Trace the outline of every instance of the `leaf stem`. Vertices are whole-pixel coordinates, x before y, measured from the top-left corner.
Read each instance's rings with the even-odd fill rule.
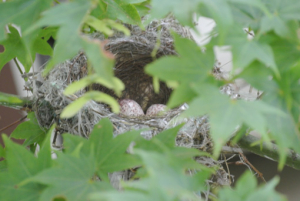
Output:
[[[53,0],[58,4],[59,4],[61,3],[57,0]]]
[[[14,95],[1,92],[0,93],[0,106],[3,106],[15,109],[27,111],[31,111],[32,110],[33,102],[30,98],[22,97]]]
[[[21,67],[20,67],[16,58],[13,59],[21,75],[23,75],[23,71],[21,69]]]

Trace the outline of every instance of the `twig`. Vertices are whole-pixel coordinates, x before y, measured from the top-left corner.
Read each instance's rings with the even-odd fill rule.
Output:
[[[242,152],[242,149],[238,147],[224,146],[223,145],[221,153],[226,154],[231,154],[235,153],[238,154]]]
[[[23,78],[27,78],[38,74],[41,72],[32,72],[30,73],[24,73],[20,76]]]
[[[242,157],[245,163],[249,165],[257,174],[259,177],[260,178],[266,183],[266,181],[263,176],[263,174],[259,171],[251,164],[243,153],[240,153],[240,154]]]
[[[0,128],[0,133],[12,126],[18,123],[20,123],[27,118],[27,115],[23,117],[16,121],[5,127],[1,129]]]
[[[247,136],[242,137],[238,143],[238,145],[242,148],[247,150],[251,152],[266,158],[269,159],[273,159],[271,160],[277,161],[279,160],[278,147],[278,146],[272,143],[271,146],[267,146],[267,144],[263,142],[261,147],[259,143],[258,145],[250,146],[255,142],[259,141],[260,139],[251,135],[247,135]],[[300,170],[300,154],[295,152],[291,150],[289,150],[287,154],[286,165],[295,169]]]
[[[223,156],[225,160],[226,167],[228,172],[229,178],[229,182],[231,186],[232,183],[230,173],[230,169],[229,169],[227,161],[226,156],[224,153]]]

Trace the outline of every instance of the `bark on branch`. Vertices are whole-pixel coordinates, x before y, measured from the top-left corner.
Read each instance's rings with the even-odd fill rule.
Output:
[[[265,143],[262,144],[262,146],[259,144],[252,146],[251,145],[255,142],[259,141],[260,139],[251,135],[246,135],[248,136],[243,136],[238,143],[239,146],[244,149],[263,157],[269,159],[276,161],[279,161],[279,155],[278,151],[279,149],[277,145],[273,143],[269,146]],[[288,150],[287,157],[285,165],[286,165],[295,169],[300,170],[300,154],[295,152],[292,150]]]

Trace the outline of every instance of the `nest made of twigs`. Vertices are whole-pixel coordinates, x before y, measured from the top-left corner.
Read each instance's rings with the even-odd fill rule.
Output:
[[[176,126],[182,123],[185,123],[178,133],[176,140],[176,145],[191,148],[196,148],[203,151],[211,152],[213,145],[212,141],[209,135],[209,125],[207,116],[196,118],[179,119],[178,116],[188,107],[186,104],[175,109],[171,110],[160,116],[144,116],[135,118],[131,117],[122,116],[112,113],[106,105],[92,101],[89,101],[73,118],[67,119],[60,119],[59,116],[61,112],[66,106],[86,92],[86,89],[83,89],[72,96],[67,96],[63,95],[63,91],[69,84],[82,78],[87,74],[87,56],[81,51],[77,56],[56,66],[43,81],[32,80],[33,96],[35,100],[36,115],[39,122],[42,127],[50,128],[53,123],[57,123],[57,129],[61,133],[66,132],[87,138],[95,125],[101,118],[109,118],[114,126],[114,135],[118,135],[130,130],[148,129],[140,133],[145,139],[150,139],[162,131]],[[165,84],[161,82],[159,95],[154,93],[152,83],[152,78],[144,73],[143,69],[146,65],[154,60],[151,54],[156,47],[155,59],[164,56],[171,55],[176,55],[174,48],[174,42],[170,30],[173,30],[183,37],[193,40],[191,35],[187,28],[183,27],[173,18],[171,17],[165,19],[153,21],[147,26],[145,30],[141,30],[138,26],[127,25],[131,32],[131,36],[127,37],[119,33],[110,38],[105,48],[114,54],[116,59],[115,69],[115,73],[124,83],[127,88],[123,93],[121,98],[129,98],[135,100],[145,109],[151,104],[160,103],[166,103],[170,95],[171,91]],[[219,166],[219,169],[211,181],[207,181],[209,186],[213,183],[220,185],[227,185],[230,183],[229,176],[223,169],[221,163],[210,158],[204,157],[199,157],[196,161],[208,166]],[[126,171],[111,174],[111,179],[114,186],[118,188],[118,183],[113,183],[114,179],[118,180],[122,178],[128,181],[129,177]],[[139,92],[132,88],[132,71],[141,76]],[[94,89],[104,91],[115,97],[114,93],[98,85],[94,85]],[[98,39],[103,39],[103,35],[99,34],[93,34],[92,37]],[[228,94],[231,89],[227,86],[224,90]],[[158,37],[160,41],[160,47],[156,46]],[[217,69],[218,76],[221,77],[221,72]],[[144,94],[145,90],[149,93]]]

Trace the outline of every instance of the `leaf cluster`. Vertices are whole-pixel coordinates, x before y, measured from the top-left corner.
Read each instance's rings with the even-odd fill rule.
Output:
[[[207,191],[206,181],[215,170],[199,164],[192,159],[197,156],[208,156],[195,149],[184,148],[175,146],[175,139],[180,126],[165,131],[156,136],[149,141],[142,138],[136,130],[113,137],[113,126],[108,119],[103,119],[94,127],[89,140],[69,134],[63,134],[64,142],[64,150],[55,152],[57,159],[51,160],[51,154],[50,138],[55,126],[50,129],[43,143],[37,156],[22,146],[12,142],[9,138],[4,135],[5,148],[0,151],[5,160],[1,161],[0,184],[0,197],[5,200],[39,200],[43,201],[56,199],[67,200],[121,200],[130,200],[134,199],[149,200],[174,200],[185,199],[198,200],[200,195],[194,193]],[[123,189],[122,193],[114,189],[109,182],[108,173],[129,169],[133,170],[138,167],[135,178],[122,184]],[[268,196],[273,189],[278,179],[264,187],[267,191],[255,192],[261,196]],[[251,180],[251,190],[255,188],[253,175],[243,176],[237,185],[244,182],[245,178]],[[227,200],[229,189],[224,189],[219,192],[221,200]],[[126,151],[133,141],[135,144],[131,154]],[[242,194],[243,189],[237,192]]]
[[[37,157],[23,146],[14,143],[4,135],[5,148],[0,152],[5,160],[1,161],[3,169],[0,174],[0,194],[2,199],[7,200],[18,200],[26,198],[26,200],[51,200],[55,198],[63,198],[66,200],[87,200],[90,195],[94,199],[111,194],[117,194],[109,182],[108,173],[119,171],[142,166],[140,173],[142,180],[129,182],[123,187],[130,189],[135,188],[136,190],[128,190],[128,194],[133,194],[138,197],[142,194],[144,196],[149,195],[148,199],[157,195],[155,190],[159,189],[162,197],[172,200],[179,197],[184,196],[187,192],[191,195],[194,190],[201,190],[205,188],[205,180],[213,172],[207,168],[200,165],[193,160],[193,157],[202,154],[198,151],[185,148],[181,148],[175,147],[175,138],[180,126],[162,133],[150,141],[147,141],[141,138],[138,131],[133,131],[122,134],[114,138],[113,135],[113,127],[108,119],[102,119],[94,128],[90,136],[89,140],[69,134],[64,134],[64,147],[63,152],[60,151],[56,152],[57,157],[56,161],[51,159],[50,139],[51,133],[54,129],[54,125],[49,131],[42,145]],[[184,173],[187,168],[192,168],[195,170],[201,170],[202,174],[195,177],[188,176]],[[134,154],[130,154],[126,151],[132,141],[136,143],[134,150]],[[25,124],[22,128],[28,128],[32,125]],[[171,198],[167,193],[167,192],[172,194]],[[148,185],[154,186],[148,189]]]
[[[210,33],[210,42],[200,47],[190,40],[181,38],[174,33],[174,44],[178,56],[163,57],[145,67],[145,72],[157,79],[164,81],[175,89],[167,105],[172,108],[188,102],[189,108],[181,117],[193,117],[207,114],[210,118],[211,136],[214,141],[214,156],[218,155],[222,146],[230,139],[237,141],[240,136],[233,136],[233,132],[244,126],[260,132],[263,141],[278,143],[280,157],[279,168],[283,168],[286,158],[288,148],[300,153],[299,114],[300,99],[299,92],[300,69],[299,60],[300,47],[299,38],[300,2],[296,0],[184,0],[163,1],[153,0],[75,0],[57,4],[48,0],[13,0],[0,3],[0,43],[5,49],[0,54],[0,70],[12,59],[18,60],[24,67],[21,73],[29,72],[37,53],[52,56],[44,70],[44,76],[57,64],[73,57],[80,51],[84,51],[88,58],[89,75],[65,90],[65,95],[70,95],[92,83],[99,83],[119,94],[125,87],[113,73],[114,60],[103,49],[103,41],[94,40],[86,36],[96,31],[101,32],[105,37],[112,36],[116,30],[129,36],[129,31],[122,23],[137,25],[143,28],[143,23],[164,17],[171,13],[182,25],[193,27],[193,15],[211,18],[217,23]],[[40,129],[34,115],[29,114],[30,121],[22,124],[13,132],[13,138],[26,139],[24,146],[17,145],[4,136],[5,148],[0,147],[0,155],[6,159],[0,162],[0,197],[6,200],[51,200],[55,197],[67,200],[99,200],[103,199],[114,200],[124,199],[159,200],[195,199],[194,192],[205,190],[204,182],[212,172],[192,161],[192,157],[199,155],[198,151],[173,147],[177,127],[154,138],[149,142],[139,138],[138,131],[133,131],[113,138],[111,125],[106,119],[96,125],[88,140],[66,134],[64,136],[64,152],[57,152],[58,160],[51,160],[50,141],[50,131],[46,132]],[[229,200],[234,192],[235,200],[252,200],[263,197],[282,200],[273,190],[277,180],[273,180],[265,186],[256,191],[256,184],[248,173],[240,179],[235,189],[226,189],[218,191],[220,200]],[[263,92],[262,98],[254,102],[231,98],[219,92],[220,87],[238,79],[242,79],[258,90]],[[212,72],[216,57],[215,48],[226,46],[232,53],[233,68],[229,80],[215,80]],[[117,193],[110,184],[106,174],[140,166],[138,174],[141,180],[126,182],[123,186],[125,192]],[[91,92],[75,101],[63,112],[63,117],[70,117],[75,113],[89,100],[101,101],[110,104],[114,111],[118,112],[118,105],[116,101],[100,92]],[[24,147],[30,144],[33,151],[37,143],[42,146],[37,158]],[[8,97],[0,94],[0,103],[15,102],[22,101],[14,97]],[[126,150],[132,141],[136,142],[133,154],[128,154]],[[198,170],[191,178],[184,173],[188,169]],[[52,37],[56,40],[54,49],[46,42]],[[244,192],[244,186],[248,181],[250,192]],[[140,19],[147,14],[144,22]]]

